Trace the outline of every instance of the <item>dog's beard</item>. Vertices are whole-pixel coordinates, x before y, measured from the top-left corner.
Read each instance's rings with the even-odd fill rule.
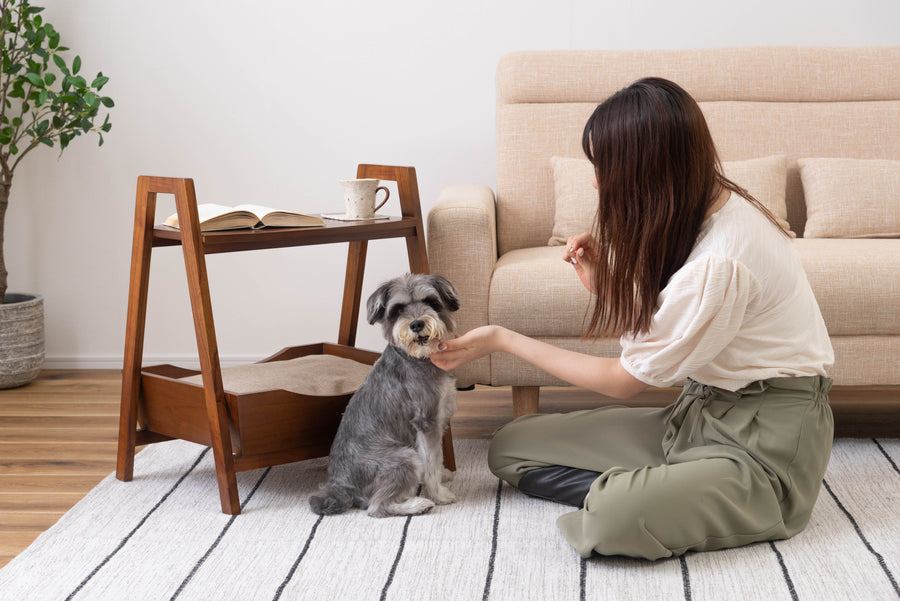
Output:
[[[396,345],[404,349],[408,355],[418,358],[426,358],[438,350],[438,346],[448,335],[447,329],[442,321],[432,316],[423,316],[416,319],[404,318],[395,323],[393,332]],[[414,333],[409,326],[413,321],[421,321],[425,323],[422,330]]]

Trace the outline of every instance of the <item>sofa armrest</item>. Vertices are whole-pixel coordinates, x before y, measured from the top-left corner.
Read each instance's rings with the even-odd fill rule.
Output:
[[[488,303],[490,283],[497,256],[495,199],[493,191],[489,187],[481,185],[456,185],[444,189],[428,214],[426,233],[430,271],[445,277],[452,282],[460,294],[461,306],[456,315],[458,331],[462,333],[479,326],[488,324]],[[477,383],[490,384],[490,356],[461,367],[455,373],[459,387]]]

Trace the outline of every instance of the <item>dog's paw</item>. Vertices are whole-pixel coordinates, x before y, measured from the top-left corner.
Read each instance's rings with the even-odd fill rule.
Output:
[[[442,477],[441,481],[445,483],[453,481],[455,477],[455,472],[450,470],[446,468],[443,468]]]
[[[435,493],[432,497],[435,503],[439,505],[443,505],[455,503],[458,500],[454,493],[447,488],[442,485]]]
[[[425,497],[413,497],[405,501],[397,503],[389,503],[378,506],[370,506],[368,513],[369,516],[378,518],[394,516],[417,515],[430,511],[435,506],[435,502]]]

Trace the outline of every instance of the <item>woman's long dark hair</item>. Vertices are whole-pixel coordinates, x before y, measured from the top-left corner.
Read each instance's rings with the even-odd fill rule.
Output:
[[[594,289],[597,293],[585,336],[597,338],[615,334],[648,332],[658,296],[671,277],[686,261],[694,245],[708,210],[723,189],[738,193],[759,209],[781,230],[774,216],[745,190],[725,177],[705,119],[696,101],[677,84],[661,78],[644,78],[619,91],[599,105],[586,123],[582,144],[585,153],[594,166],[599,188],[599,205],[593,229],[599,257],[594,275]]]

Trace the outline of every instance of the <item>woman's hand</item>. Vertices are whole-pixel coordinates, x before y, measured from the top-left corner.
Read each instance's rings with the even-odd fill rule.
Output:
[[[598,257],[596,240],[588,233],[583,233],[578,235],[569,237],[563,250],[563,260],[573,265],[576,272],[586,289],[595,294],[594,283],[594,272]]]
[[[490,325],[476,328],[457,338],[442,342],[439,353],[433,353],[430,357],[433,364],[446,371],[451,371],[460,366],[497,351],[501,350],[501,337],[504,331],[503,327]]]

